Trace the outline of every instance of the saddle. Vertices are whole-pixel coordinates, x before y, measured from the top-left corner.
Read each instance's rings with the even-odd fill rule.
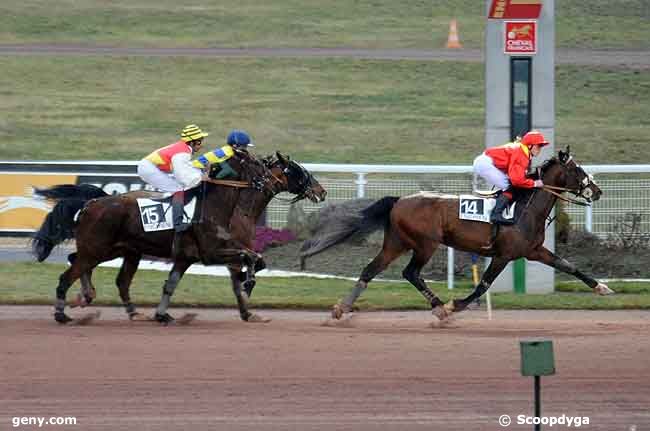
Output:
[[[163,192],[143,190],[145,191],[139,191],[138,198],[145,198],[154,201],[162,203],[170,204],[172,199],[173,193],[171,192]],[[184,193],[184,205],[187,205],[193,198],[198,197],[201,190],[200,185],[187,190]]]

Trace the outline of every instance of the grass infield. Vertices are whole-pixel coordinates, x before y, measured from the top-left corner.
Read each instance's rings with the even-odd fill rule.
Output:
[[[492,297],[493,307],[503,309],[650,309],[650,283],[611,283],[610,287],[617,291],[616,295],[605,297],[596,296],[576,283],[557,283],[556,293],[544,295],[522,295],[511,293],[494,293]],[[348,293],[354,285],[353,281],[333,279],[293,278],[273,278],[261,277],[258,281],[250,306],[263,308],[302,309],[327,309]],[[67,267],[59,264],[44,264],[30,263],[4,264],[0,265],[0,304],[52,304],[59,275]],[[230,287],[230,278],[188,274],[182,280],[173,297],[173,304],[177,306],[235,307],[236,303]],[[405,282],[372,282],[356,304],[363,310],[427,309],[426,303],[413,286]],[[156,305],[160,297],[161,289],[167,274],[159,271],[142,270],[137,272],[132,285],[132,301],[138,305]],[[98,294],[97,303],[104,305],[117,305],[121,304],[114,282],[118,270],[111,268],[98,268],[94,271],[93,279]],[[449,291],[443,282],[428,284],[445,301],[467,295],[470,291],[469,282],[458,282],[455,290]],[[73,299],[79,286],[78,282],[69,289],[68,298]]]
[[[138,160],[154,149],[175,141],[182,126],[194,122],[211,133],[205,145],[212,148],[222,144],[229,129],[245,128],[257,142],[256,153],[265,154],[281,150],[301,161],[316,163],[366,163],[469,164],[484,147],[483,65],[470,63],[333,59],[249,59],[114,57],[47,57],[0,56],[0,160]],[[556,74],[556,149],[569,144],[580,163],[640,163],[640,156],[650,153],[650,103],[650,74],[636,71],[559,67]]]

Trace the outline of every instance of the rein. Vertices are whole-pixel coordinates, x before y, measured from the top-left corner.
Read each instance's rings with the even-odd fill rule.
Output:
[[[582,201],[577,200],[573,198],[564,197],[561,193],[564,192],[574,192],[575,190],[562,187],[551,186],[549,185],[544,185],[541,189],[557,197],[558,199],[581,206],[591,206],[590,204]],[[555,191],[555,190],[561,191],[559,193]]]
[[[207,182],[217,185],[221,185],[230,187],[241,188],[249,188],[253,187],[252,184],[246,181],[228,180],[217,180],[209,178],[207,178],[202,181]]]

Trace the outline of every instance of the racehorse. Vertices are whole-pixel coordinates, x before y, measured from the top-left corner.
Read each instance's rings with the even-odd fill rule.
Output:
[[[402,273],[403,277],[416,287],[430,304],[435,315],[442,321],[455,312],[460,312],[487,291],[493,282],[510,261],[521,257],[541,262],[578,278],[601,295],[614,293],[607,286],[582,273],[572,264],[554,254],[543,245],[546,221],[558,198],[566,199],[561,193],[568,192],[589,202],[598,200],[602,193],[595,181],[574,161],[568,148],[541,165],[537,175],[545,185],[542,189],[521,190],[517,205],[525,205],[515,225],[500,226],[493,240],[491,224],[459,219],[459,196],[422,192],[401,198],[387,196],[368,206],[359,214],[345,216],[337,225],[337,232],[313,237],[303,245],[302,256],[313,255],[331,246],[345,241],[353,234],[365,235],[384,226],[384,240],[382,250],[363,270],[354,288],[348,297],[333,307],[332,317],[339,319],[346,313],[352,311],[352,306],[371,280],[380,273],[394,260],[408,251],[413,250],[412,258]],[[429,289],[420,275],[421,269],[429,260],[440,243],[456,249],[491,257],[491,261],[478,284],[470,295],[462,299],[454,299],[445,304]]]
[[[247,321],[263,320],[248,311],[247,299],[241,290],[241,281],[248,281],[246,288],[249,296],[254,285],[254,272],[265,267],[263,258],[252,250],[256,220],[275,194],[285,191],[296,194],[295,200],[307,198],[317,203],[325,198],[326,192],[311,174],[299,164],[279,153],[261,161],[254,158],[244,151],[238,151],[239,158],[233,158],[233,165],[241,174],[241,181],[208,180],[187,193],[188,199],[197,198],[192,227],[183,233],[178,253],[172,254],[172,231],[144,232],[136,198],[157,196],[149,192],[134,192],[88,200],[89,186],[64,185],[41,191],[44,196],[65,194],[68,198],[59,201],[34,237],[33,248],[39,261],[44,260],[54,246],[67,238],[75,237],[78,251],[68,256],[72,266],[62,274],[56,291],[55,320],[63,324],[72,320],[64,313],[66,293],[71,284],[81,277],[85,303],[91,302],[94,290],[90,279],[93,269],[102,262],[123,256],[123,262],[116,279],[116,284],[129,317],[136,319],[140,317],[130,299],[129,291],[131,282],[143,255],[172,259],[173,265],[163,289],[162,297],[154,318],[161,323],[168,323],[174,320],[167,312],[171,296],[186,270],[194,263],[201,262],[207,265],[228,263],[241,318]],[[72,220],[77,209],[81,209],[76,221]],[[242,266],[247,268],[246,277],[242,277]]]

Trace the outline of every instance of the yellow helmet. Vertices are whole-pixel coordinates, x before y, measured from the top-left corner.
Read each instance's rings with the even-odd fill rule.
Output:
[[[203,131],[197,126],[193,124],[189,124],[183,129],[181,133],[181,140],[185,142],[189,142],[207,137],[209,134]]]

